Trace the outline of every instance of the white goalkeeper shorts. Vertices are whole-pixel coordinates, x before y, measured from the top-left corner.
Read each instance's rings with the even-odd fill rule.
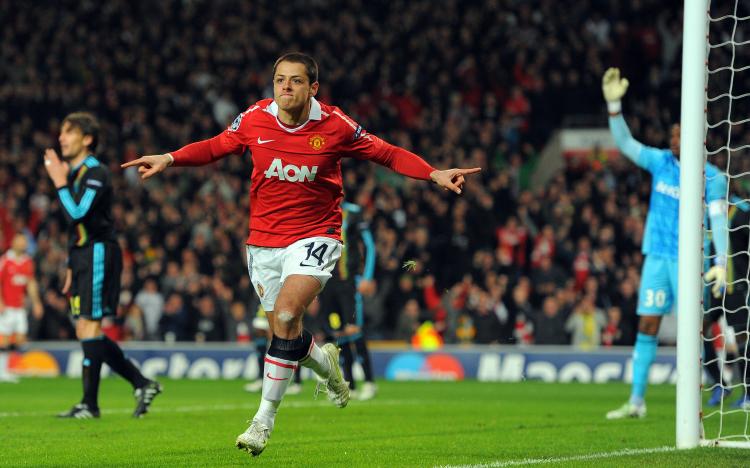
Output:
[[[320,282],[322,289],[331,277],[331,273],[342,252],[343,244],[335,239],[324,237],[312,237],[299,240],[284,248],[273,248],[254,246],[250,245],[246,246],[247,253],[248,269],[250,279],[265,311],[273,311],[275,303],[283,283],[289,275],[305,275],[312,276]]]
[[[5,336],[9,336],[14,334],[25,335],[28,333],[28,321],[26,309],[20,308],[6,307],[0,314],[0,335]]]

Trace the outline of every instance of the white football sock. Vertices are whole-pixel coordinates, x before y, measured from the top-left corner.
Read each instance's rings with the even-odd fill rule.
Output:
[[[310,353],[308,356],[299,361],[300,364],[314,371],[317,375],[323,379],[327,379],[330,375],[331,369],[327,356],[317,344],[313,342],[311,346]]]
[[[267,425],[269,429],[273,428],[276,413],[295,371],[298,367],[296,362],[273,357],[267,354],[264,361],[264,369],[262,393],[262,397],[259,409],[253,419],[256,419]]]

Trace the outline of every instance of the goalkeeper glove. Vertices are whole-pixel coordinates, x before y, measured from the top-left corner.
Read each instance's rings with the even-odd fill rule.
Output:
[[[726,267],[723,265],[715,265],[706,273],[705,278],[708,284],[714,283],[711,289],[714,298],[719,298],[722,294],[726,286]]]
[[[605,73],[602,80],[602,88],[605,100],[607,101],[608,110],[610,114],[617,114],[621,112],[621,99],[626,94],[629,83],[627,79],[620,77],[620,70],[617,68],[609,68]]]

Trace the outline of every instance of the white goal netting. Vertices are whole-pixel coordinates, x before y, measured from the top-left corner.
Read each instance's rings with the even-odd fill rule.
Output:
[[[748,371],[748,349],[745,344],[748,340],[748,292],[750,288],[748,261],[750,254],[750,163],[750,3],[743,0],[711,0],[708,12],[706,115],[705,155],[708,162],[716,166],[727,179],[728,185],[726,196],[728,219],[727,232],[717,231],[705,217],[704,227],[707,241],[704,245],[704,257],[706,269],[715,263],[716,253],[710,244],[711,236],[720,235],[726,238],[728,246],[727,271],[727,287],[718,299],[711,298],[711,285],[707,284],[704,292],[703,309],[704,378],[702,392],[703,445],[714,445],[750,448],[750,405],[742,405],[746,391],[745,382]]]

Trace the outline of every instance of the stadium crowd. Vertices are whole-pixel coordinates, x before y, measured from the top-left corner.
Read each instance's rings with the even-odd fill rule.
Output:
[[[66,261],[66,241],[60,208],[40,161],[44,147],[55,146],[60,120],[69,111],[86,109],[100,117],[103,133],[99,154],[114,172],[117,201],[113,210],[124,255],[120,317],[107,325],[113,337],[128,340],[249,341],[257,303],[246,271],[243,244],[247,234],[249,155],[235,156],[194,171],[172,170],[142,185],[136,172],[119,170],[119,164],[143,154],[158,154],[219,133],[245,107],[270,94],[270,69],[280,52],[299,49],[315,56],[321,68],[320,101],[337,105],[374,134],[422,155],[435,167],[484,167],[459,198],[369,164],[347,161],[344,167],[346,198],[362,206],[377,242],[376,292],[364,300],[370,338],[410,340],[420,323],[431,321],[447,342],[570,344],[586,349],[634,343],[636,298],[642,259],[640,247],[650,187],[647,175],[622,158],[608,158],[594,148],[590,157],[572,161],[541,187],[530,183],[542,147],[553,131],[571,116],[594,115],[597,127],[607,125],[599,83],[606,66],[620,65],[630,78],[633,96],[625,112],[634,135],[648,145],[667,146],[669,125],[678,118],[680,30],[679,2],[668,8],[659,0],[627,2],[581,2],[489,0],[469,3],[447,0],[436,11],[431,1],[205,2],[201,1],[129,2],[119,1],[62,3],[12,2],[0,6],[3,39],[0,51],[0,216],[0,250],[6,250],[13,232],[25,232],[30,239],[45,306],[44,318],[33,327],[34,339],[73,339],[65,298],[60,292]]]

